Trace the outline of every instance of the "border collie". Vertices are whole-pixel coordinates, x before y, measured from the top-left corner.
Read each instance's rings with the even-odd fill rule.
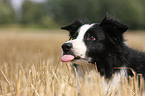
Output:
[[[61,28],[62,29],[69,31],[70,40],[66,42],[62,45],[63,55],[61,58],[61,61],[66,62],[72,62],[78,71],[80,70],[79,68],[80,64],[82,66],[87,64],[91,64],[95,66],[96,66],[97,69],[101,76],[105,76],[106,79],[110,79],[113,75],[117,73],[125,75],[129,75],[133,76],[133,71],[124,69],[122,73],[122,67],[125,67],[133,70],[138,74],[142,74],[142,75],[145,80],[145,53],[137,51],[128,47],[123,37],[123,33],[129,28],[128,25],[123,24],[118,20],[108,15],[106,15],[100,23],[93,23],[91,24],[86,20],[77,19],[71,24]]]

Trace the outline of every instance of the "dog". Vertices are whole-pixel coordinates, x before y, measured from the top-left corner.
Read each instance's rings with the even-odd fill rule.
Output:
[[[129,28],[129,26],[120,22],[119,20],[109,15],[106,15],[101,21],[100,23],[94,23],[90,24],[88,20],[78,19],[77,19],[72,23],[66,26],[62,27],[61,28],[61,29],[69,31],[69,33],[70,39],[62,45],[63,56],[61,57],[61,61],[66,62],[72,62],[74,67],[77,69],[78,75],[81,68],[79,66],[92,65],[96,66],[98,72],[107,79],[108,79],[112,78],[113,74],[118,74],[128,76],[133,76],[135,71],[135,73],[139,74],[143,74],[142,75],[145,80],[145,53],[141,52],[138,51],[131,48],[125,43],[125,38],[124,40],[123,35]],[[91,71],[91,68],[89,68],[89,71]],[[87,66],[84,68],[86,69],[88,67]],[[85,74],[80,74],[82,76]],[[123,69],[123,68],[127,68],[128,69]]]

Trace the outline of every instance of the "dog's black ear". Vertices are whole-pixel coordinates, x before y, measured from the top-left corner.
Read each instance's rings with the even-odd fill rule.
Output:
[[[81,26],[87,22],[89,21],[85,20],[78,19],[74,20],[74,22],[66,26],[60,28],[66,30],[70,32],[70,36],[72,36],[79,28]]]
[[[113,32],[117,34],[123,34],[130,27],[128,25],[123,24],[118,20],[108,15],[106,15],[101,22],[100,25],[106,31],[110,33]],[[117,33],[116,32],[117,32]]]
[[[82,24],[80,20],[78,19],[74,20],[76,21],[72,21],[74,22],[66,26],[60,28],[68,31],[71,31],[79,28]]]

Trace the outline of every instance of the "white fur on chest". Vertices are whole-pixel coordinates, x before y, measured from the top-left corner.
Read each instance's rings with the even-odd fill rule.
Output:
[[[110,94],[112,90],[117,90],[119,88],[121,80],[121,77],[126,75],[126,71],[124,70],[120,70],[120,71],[115,73],[109,81],[106,79],[102,79],[102,76],[100,76],[100,73],[96,71],[96,67],[92,64],[88,63],[87,65],[87,62],[83,61],[85,62],[78,61],[79,64],[77,66],[77,72],[78,78],[81,78],[82,80],[86,80],[85,77],[87,77],[88,82],[94,83],[93,86],[96,82],[94,79],[93,81],[91,80],[92,76],[95,76],[99,81],[99,85],[101,85],[104,90],[105,94]],[[78,84],[78,89],[80,89],[80,87]]]

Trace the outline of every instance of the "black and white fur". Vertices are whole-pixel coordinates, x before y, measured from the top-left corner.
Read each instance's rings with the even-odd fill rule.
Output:
[[[118,20],[110,16],[106,15],[100,23],[95,23],[91,24],[86,20],[82,20],[78,19],[76,20],[71,24],[61,28],[62,29],[69,31],[70,40],[66,42],[62,45],[63,53],[63,55],[71,55],[75,56],[75,59],[70,62],[74,63],[78,71],[82,69],[79,68],[80,64],[81,66],[89,64],[97,65],[97,69],[101,76],[105,76],[106,79],[109,79],[114,75],[112,74],[129,75],[133,76],[132,70],[115,69],[117,67],[127,67],[132,69],[137,73],[142,74],[142,75],[145,80],[145,53],[137,51],[128,47],[124,42],[123,33],[129,28],[127,25],[123,24]],[[119,79],[118,76],[117,79]]]

